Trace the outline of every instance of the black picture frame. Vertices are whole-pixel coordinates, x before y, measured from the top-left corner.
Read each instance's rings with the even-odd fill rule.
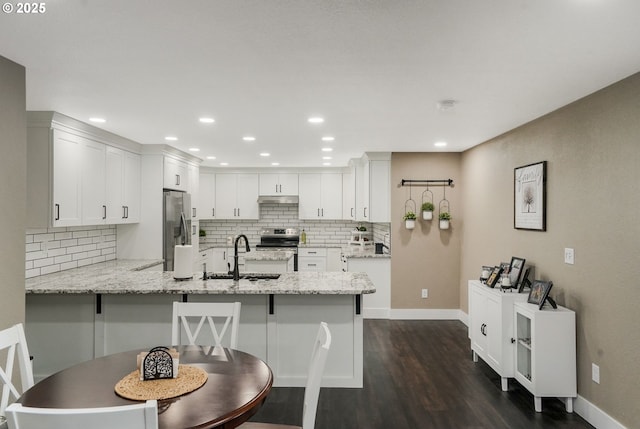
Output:
[[[534,280],[531,286],[527,301],[529,303],[537,305],[539,309],[542,309],[546,300],[550,298],[549,293],[554,283],[550,281]],[[554,302],[552,302],[552,306],[555,308]]]
[[[531,269],[532,268],[528,267],[525,270],[519,285],[518,288],[518,293],[522,293],[525,289],[529,289],[530,291],[531,283],[529,279],[528,279]]]
[[[502,272],[502,268],[500,266],[496,266],[491,273],[486,283],[488,287],[494,288],[498,281],[499,281],[501,272]]]
[[[546,231],[546,171],[547,161],[540,162],[514,168],[514,228],[527,230]]]
[[[513,256],[511,260],[508,273],[510,282],[512,288],[517,288],[522,274],[522,272],[525,266],[525,259],[523,258]]]

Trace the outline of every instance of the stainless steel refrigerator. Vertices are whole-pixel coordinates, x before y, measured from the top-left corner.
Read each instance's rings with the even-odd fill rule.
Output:
[[[187,245],[191,244],[191,195],[185,192],[165,190],[163,198],[163,247],[164,271],[174,271],[174,249],[176,245]]]

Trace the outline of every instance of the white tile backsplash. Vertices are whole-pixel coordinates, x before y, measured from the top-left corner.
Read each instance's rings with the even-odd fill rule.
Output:
[[[72,227],[65,228],[29,229],[26,233],[26,254],[25,277],[29,278],[51,273],[115,259],[116,255],[116,227],[112,225],[98,226]]]

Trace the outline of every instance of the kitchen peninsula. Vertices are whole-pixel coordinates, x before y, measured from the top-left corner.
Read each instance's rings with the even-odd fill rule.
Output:
[[[202,280],[202,273],[195,273],[193,280],[179,281],[173,280],[172,273],[151,270],[160,261],[115,260],[26,280],[26,330],[34,358],[34,375],[40,378],[71,365],[100,356],[132,349],[170,344],[172,302],[178,300],[193,302],[219,302],[238,301],[242,303],[238,348],[259,357],[269,364],[274,374],[274,386],[304,386],[309,355],[319,321],[326,321],[332,330],[334,345],[328,358],[323,387],[362,387],[362,361],[363,347],[361,295],[376,292],[366,273],[336,272],[298,272],[282,273],[278,279],[264,280]]]

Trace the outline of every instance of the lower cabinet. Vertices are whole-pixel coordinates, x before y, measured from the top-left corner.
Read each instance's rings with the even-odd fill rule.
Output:
[[[544,308],[540,310],[537,305],[522,302],[514,304],[515,337],[516,342],[515,355],[515,379],[534,395],[534,405],[537,412],[542,412],[542,397],[555,397],[566,398],[566,408],[567,412],[573,412],[573,400],[577,395],[575,312],[561,306],[556,309]]]
[[[508,391],[508,378],[515,377],[514,352],[514,345],[511,340],[514,336],[513,305],[517,302],[525,302],[528,294],[512,292],[503,292],[498,289],[493,289],[476,280],[470,280],[469,285],[469,335],[474,362],[480,357],[495,371],[500,375],[502,382],[502,391]]]
[[[299,248],[298,253],[298,271],[326,271],[327,257],[327,248]]]

